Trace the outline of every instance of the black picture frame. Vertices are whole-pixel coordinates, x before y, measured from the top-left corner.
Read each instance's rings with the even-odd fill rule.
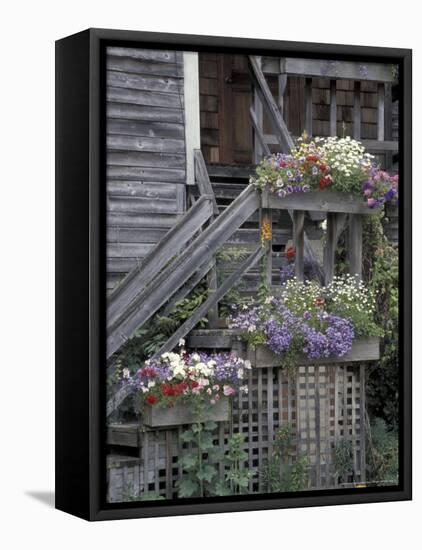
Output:
[[[88,520],[102,520],[330,505],[407,500],[412,498],[411,432],[412,428],[411,375],[411,225],[412,101],[412,52],[408,49],[402,49],[326,44],[97,29],[89,29],[56,42],[56,508]],[[104,354],[105,344],[105,194],[102,183],[105,173],[105,110],[104,47],[114,45],[199,51],[269,54],[282,51],[293,57],[357,59],[398,64],[400,77],[399,148],[400,184],[399,222],[400,280],[400,483],[398,487],[376,487],[306,491],[294,494],[249,496],[148,502],[141,503],[109,504],[105,503],[105,424],[104,420],[105,394]]]

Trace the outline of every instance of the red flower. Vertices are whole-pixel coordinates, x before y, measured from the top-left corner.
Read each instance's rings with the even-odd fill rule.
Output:
[[[200,384],[196,381],[194,379],[191,383],[191,388],[197,388],[199,385]]]
[[[318,157],[314,155],[309,155],[306,157],[306,161],[311,162],[316,162],[318,161]]]
[[[145,367],[139,371],[140,373],[140,375],[144,376],[147,378],[155,378],[157,374],[154,368],[149,367]]]
[[[318,307],[322,306],[324,303],[324,299],[320,298],[317,298],[314,303]]]
[[[175,395],[175,393],[174,388],[167,384],[163,384],[161,389],[162,395],[170,397]]]
[[[321,177],[319,184],[320,191],[326,188],[331,182],[331,180],[330,178],[325,176],[326,177]]]
[[[285,256],[290,260],[295,258],[295,249],[292,247],[288,247],[285,252]]]
[[[148,395],[146,399],[146,402],[150,405],[155,405],[157,402],[157,398],[153,395]]]

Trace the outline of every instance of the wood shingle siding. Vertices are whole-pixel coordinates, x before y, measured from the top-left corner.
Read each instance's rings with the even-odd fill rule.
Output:
[[[106,92],[107,136],[107,287],[110,291],[132,267],[140,264],[145,256],[179,219],[185,210],[186,157],[183,53],[173,51],[110,47],[107,51],[107,87]]]

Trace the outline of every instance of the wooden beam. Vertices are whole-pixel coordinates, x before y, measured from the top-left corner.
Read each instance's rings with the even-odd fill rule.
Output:
[[[269,289],[271,288],[272,282],[272,267],[273,269],[272,260],[272,210],[265,208],[261,208],[260,213],[260,225],[261,239],[262,237],[262,233],[264,225],[271,235],[271,238],[262,243],[264,247],[265,251],[263,258],[265,273],[264,271],[265,282]]]
[[[343,213],[337,213],[327,212],[327,225],[326,242],[324,250],[324,261],[325,285],[330,284],[334,276],[335,258],[335,254],[339,237],[345,225],[347,215]]]
[[[305,129],[308,135],[312,137],[313,108],[312,99],[312,78],[306,78],[305,81]]]
[[[358,280],[360,280],[362,276],[362,216],[354,214],[350,216],[349,227],[348,257],[349,259],[349,273],[354,276],[357,276]]]
[[[330,83],[330,136],[337,136],[337,105],[336,84],[336,80],[331,78]]]
[[[280,63],[280,57],[262,57],[262,68],[264,73],[277,75],[281,73],[295,76],[314,77],[334,79],[360,80],[365,81],[390,82],[394,82],[395,78],[393,73],[391,64],[385,63],[366,63],[351,61],[329,60],[306,59],[302,58],[282,58]]]
[[[361,134],[361,85],[360,81],[354,81],[354,95],[353,118],[353,136],[355,140],[360,140]]]
[[[190,318],[186,320],[184,324],[175,332],[152,358],[152,360],[159,358],[164,353],[171,350],[176,346],[180,339],[185,337],[199,322],[207,313],[210,309],[216,305],[233,286],[237,284],[244,274],[245,274],[265,255],[265,250],[262,246],[258,246],[254,252],[245,260],[242,262],[235,272],[225,279],[221,286],[200,305]]]
[[[206,195],[212,197],[213,207],[213,211],[214,215],[218,215],[219,213],[218,207],[214,193],[212,185],[210,181],[203,155],[201,149],[194,149],[195,173],[195,179],[199,189],[201,195]]]
[[[193,185],[195,176],[193,151],[200,148],[200,115],[199,92],[199,82],[198,53],[194,52],[183,52],[184,91],[185,123],[186,162],[186,181],[187,185]]]
[[[265,140],[263,132],[260,126],[253,107],[251,106],[249,111],[252,124],[254,131],[254,136],[257,140],[259,144],[259,148],[255,147],[254,151],[255,159],[258,164],[262,158],[262,152],[266,156],[270,156],[271,152]]]
[[[276,209],[334,212],[351,213],[366,215],[372,215],[378,212],[378,209],[370,209],[364,201],[353,195],[348,195],[334,191],[325,190],[323,191],[313,191],[305,193],[295,194],[291,194],[283,198],[278,197],[274,195],[270,195],[268,201],[268,207]]]
[[[377,124],[377,137],[378,141],[384,141],[385,133],[384,135],[385,129],[385,115],[384,111],[385,105],[385,88],[384,84],[380,83],[378,85],[378,106],[377,111],[378,109]]]
[[[293,240],[295,251],[295,276],[298,280],[303,282],[304,278],[304,220],[305,210],[295,210],[293,213]]]
[[[253,83],[263,105],[264,109],[267,113],[269,120],[274,132],[278,139],[283,152],[288,153],[293,148],[294,144],[284,121],[263,73],[259,65],[259,62],[255,56],[249,56],[249,65]]]

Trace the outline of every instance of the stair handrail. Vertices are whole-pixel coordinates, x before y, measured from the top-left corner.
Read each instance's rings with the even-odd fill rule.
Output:
[[[181,218],[151,250],[139,266],[135,266],[108,297],[107,312],[107,327],[112,326],[122,314],[134,298],[139,289],[146,287],[166,264],[177,256],[194,235],[213,215],[213,195],[202,195],[199,199]]]

